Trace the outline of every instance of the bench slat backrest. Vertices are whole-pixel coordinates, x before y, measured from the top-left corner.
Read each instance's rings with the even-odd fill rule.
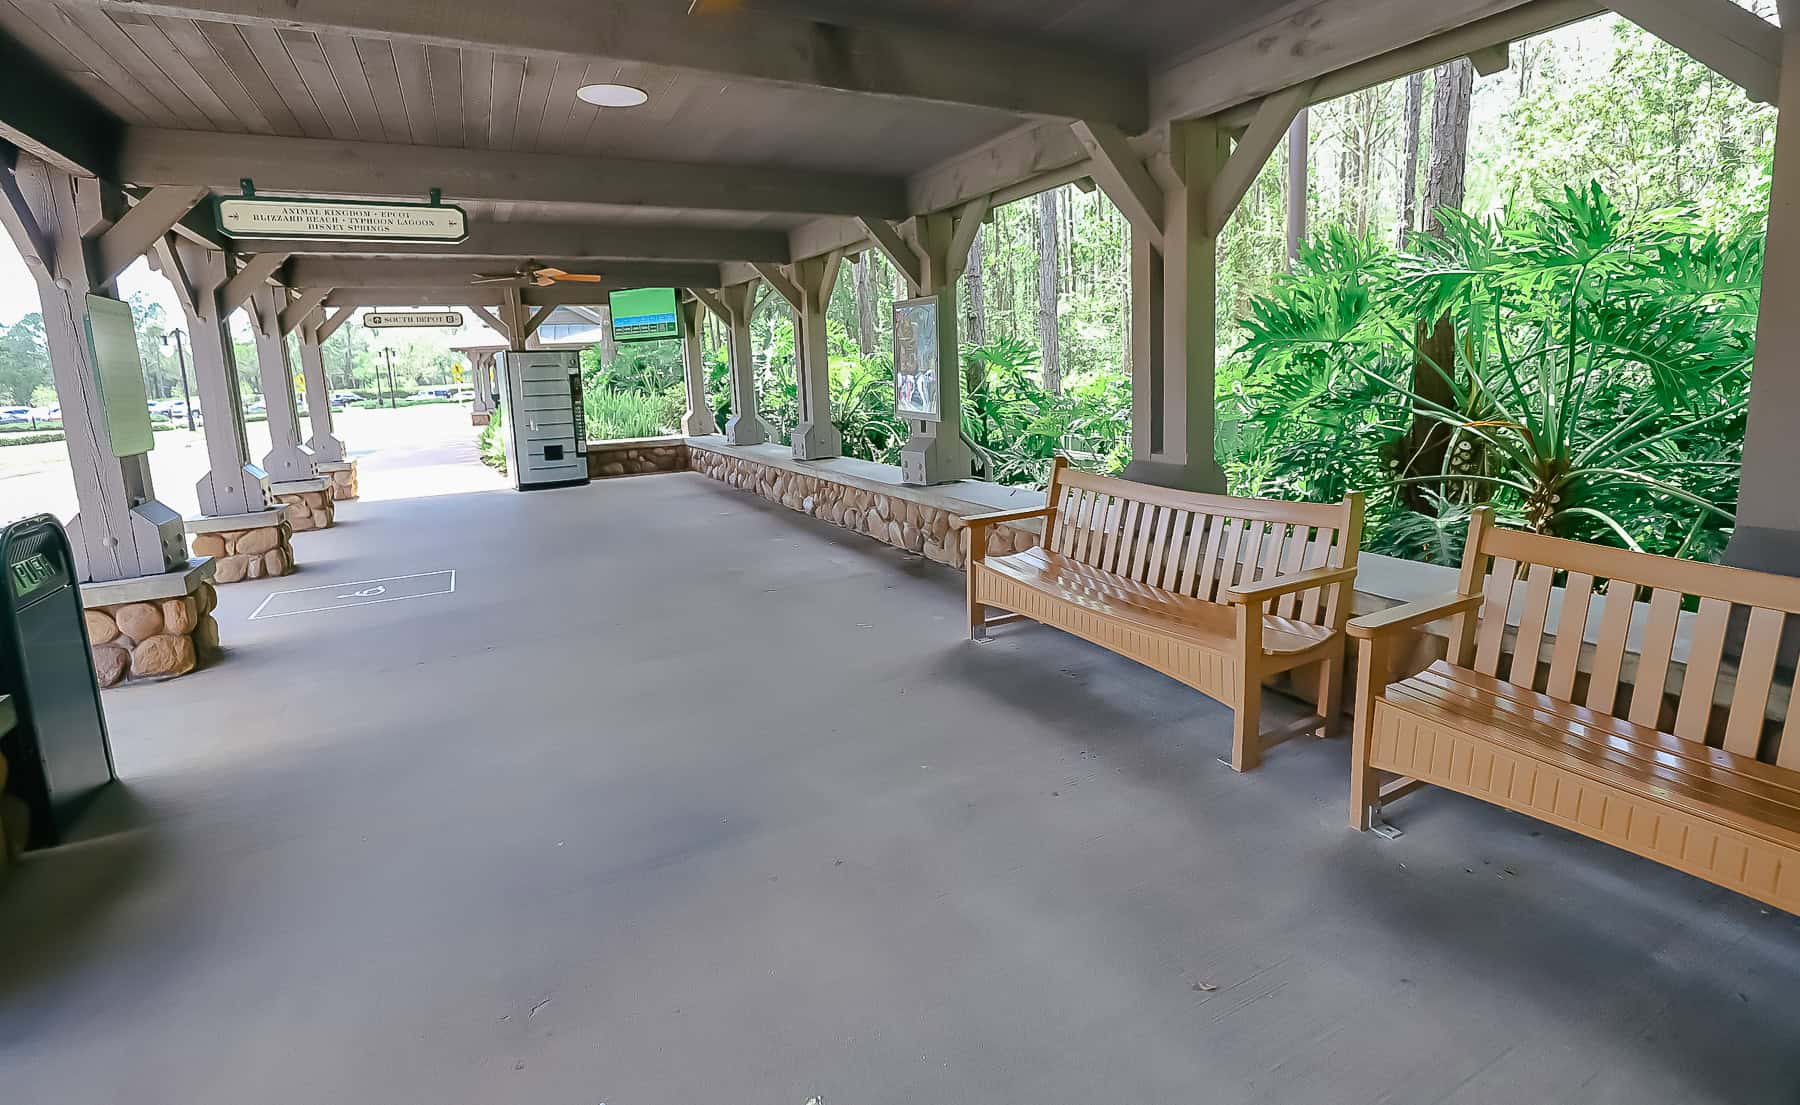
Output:
[[[1476,511],[1462,567],[1462,592],[1486,596],[1478,613],[1459,619],[1450,644],[1452,659],[1477,671],[1589,709],[1785,767],[1800,769],[1800,726],[1785,707],[1793,678],[1790,658],[1783,664],[1782,645],[1789,618],[1800,614],[1800,580],[1496,528],[1488,507]],[[1683,664],[1676,664],[1677,645],[1685,636]]]
[[[1150,587],[1219,603],[1230,588],[1318,567],[1355,567],[1361,536],[1361,497],[1353,495],[1341,503],[1319,504],[1232,497],[1165,488],[1073,470],[1059,463],[1053,471],[1048,501],[1057,509],[1043,536],[1044,548]],[[1281,597],[1269,613],[1313,624],[1336,625],[1349,616],[1349,589],[1331,585]]]

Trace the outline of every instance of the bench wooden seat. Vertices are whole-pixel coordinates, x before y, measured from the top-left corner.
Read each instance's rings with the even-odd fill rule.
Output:
[[[1046,507],[965,518],[970,537],[968,608],[972,637],[985,637],[989,606],[1053,626],[1156,669],[1234,708],[1233,768],[1245,771],[1257,765],[1268,736],[1260,731],[1261,684],[1276,674],[1317,664],[1319,715],[1306,728],[1330,730],[1341,700],[1344,656],[1343,626],[1348,617],[1362,520],[1362,500],[1354,495],[1341,504],[1308,504],[1227,497],[1167,489],[1073,471],[1061,459],[1054,465]],[[987,535],[994,525],[1042,517],[1045,529],[1039,546],[1009,555],[987,556]]]
[[[1800,610],[1800,581],[1493,529],[1484,510],[1471,528],[1461,593],[1351,622],[1361,653],[1353,762],[1351,825],[1367,829],[1384,804],[1418,784],[1440,785],[1601,840],[1792,912],[1800,912],[1800,769],[1800,726],[1768,717],[1784,618]],[[1447,615],[1457,617],[1448,658],[1409,678],[1386,683],[1387,649],[1397,632]],[[1676,692],[1669,692],[1673,648],[1685,596],[1698,597],[1690,649]],[[1726,708],[1713,706],[1720,676],[1733,666],[1735,649],[1728,648],[1735,606],[1747,628]],[[1591,596],[1605,594],[1590,670],[1580,667]],[[1634,623],[1643,631],[1634,680],[1626,683],[1627,643]],[[1558,619],[1549,618],[1557,576],[1566,578]],[[1637,601],[1640,587],[1650,589],[1649,604]],[[1508,621],[1517,626],[1509,653]]]

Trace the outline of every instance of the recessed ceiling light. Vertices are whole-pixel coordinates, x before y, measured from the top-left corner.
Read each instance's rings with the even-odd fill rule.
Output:
[[[625,108],[639,106],[647,102],[648,96],[645,90],[627,85],[608,83],[601,83],[582,86],[577,91],[578,98],[587,103],[601,107]]]

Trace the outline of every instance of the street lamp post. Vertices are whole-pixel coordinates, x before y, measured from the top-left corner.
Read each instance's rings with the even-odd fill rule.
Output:
[[[189,430],[194,433],[196,427],[194,411],[190,391],[187,361],[184,342],[185,335],[182,329],[175,328],[165,333],[162,344],[166,352],[172,340],[176,350],[180,367],[185,411]]]
[[[395,387],[392,366],[392,348],[387,346],[384,350],[388,378],[390,410],[398,409],[395,399]]]

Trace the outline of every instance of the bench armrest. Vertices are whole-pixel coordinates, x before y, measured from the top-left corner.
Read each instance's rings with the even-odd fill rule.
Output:
[[[1265,602],[1296,592],[1333,584],[1350,582],[1358,574],[1355,567],[1336,568],[1321,567],[1256,583],[1234,587],[1227,590],[1224,596],[1226,602],[1236,605]]]
[[[965,516],[960,519],[962,525],[970,528],[989,526],[1021,521],[1042,517],[1048,517],[1055,513],[1055,507],[1048,505],[1037,508],[995,512]]]
[[[1485,599],[1482,594],[1468,595],[1452,592],[1434,598],[1400,605],[1390,609],[1354,619],[1348,623],[1347,631],[1350,637],[1358,639],[1372,639],[1421,626],[1446,617],[1468,613],[1479,608]]]

